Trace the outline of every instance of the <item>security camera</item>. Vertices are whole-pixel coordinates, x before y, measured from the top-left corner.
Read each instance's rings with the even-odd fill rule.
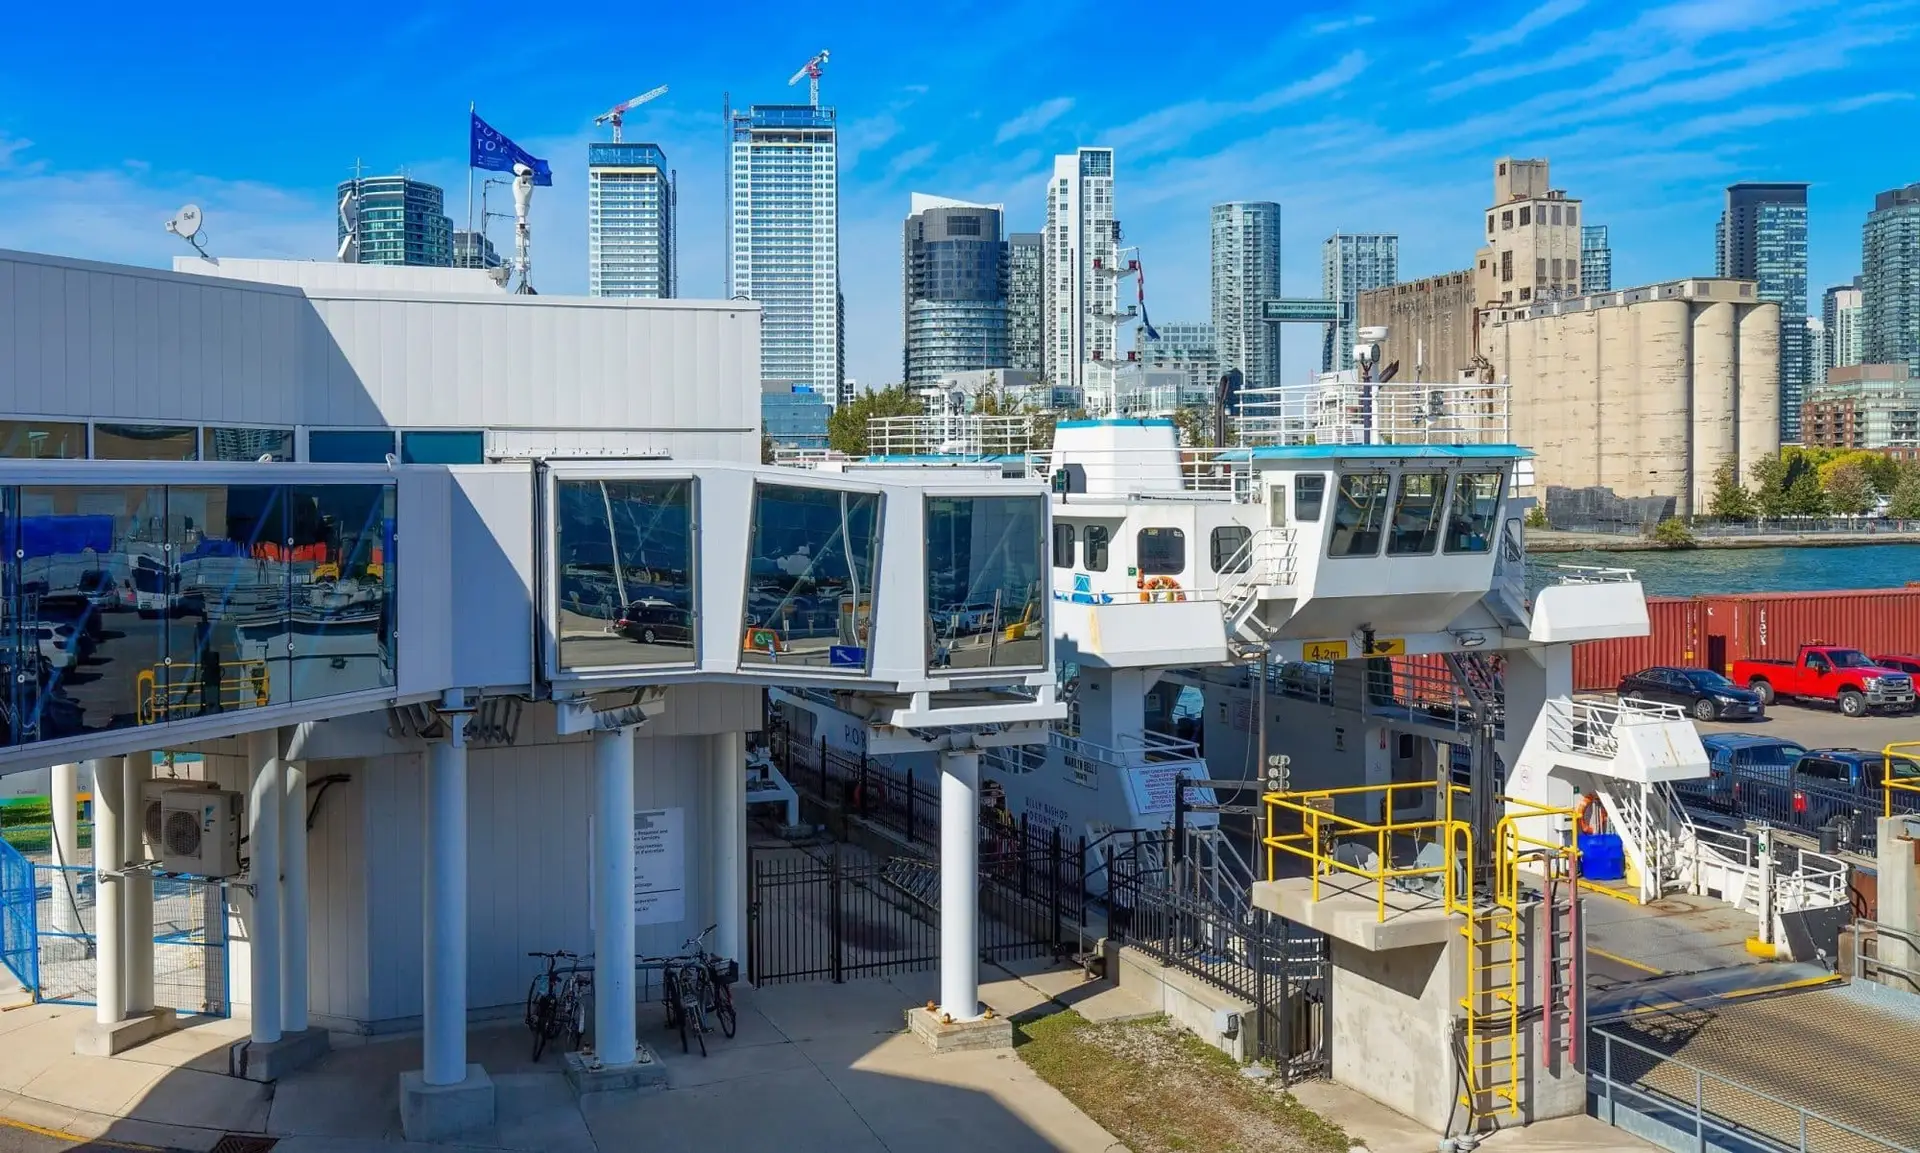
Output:
[[[530,166],[520,162],[516,162],[513,166],[512,170],[516,176],[533,176],[533,171]]]
[[[1358,335],[1361,342],[1372,344],[1384,342],[1388,336],[1388,328],[1384,326],[1367,326],[1359,329]]]

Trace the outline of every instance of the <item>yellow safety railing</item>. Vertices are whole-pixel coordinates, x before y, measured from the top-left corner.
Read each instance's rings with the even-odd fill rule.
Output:
[[[1889,817],[1894,815],[1893,803],[1895,790],[1912,793],[1920,800],[1920,776],[1899,777],[1895,771],[1896,758],[1920,764],[1920,742],[1897,742],[1884,746],[1883,791],[1884,816]]]
[[[216,703],[219,711],[265,706],[271,701],[271,681],[268,661],[256,659],[220,661],[220,679],[212,702],[206,698],[199,666],[169,666],[162,663],[141,671],[136,676],[136,715],[139,724],[149,724],[168,720],[177,715],[193,716],[213,711]]]
[[[1466,822],[1453,817],[1454,798],[1467,793],[1463,787],[1427,781],[1266,794],[1263,798],[1267,820],[1263,844],[1267,853],[1267,876],[1274,876],[1277,855],[1285,853],[1310,862],[1313,900],[1319,900],[1321,879],[1339,873],[1359,878],[1374,885],[1378,920],[1386,920],[1388,883],[1440,875],[1446,908],[1452,911],[1470,904],[1471,876],[1460,872],[1457,860],[1471,860],[1471,832]],[[1438,865],[1396,864],[1393,851],[1397,840],[1440,844],[1448,860]],[[1335,810],[1343,798],[1378,798],[1379,821],[1343,816]],[[1335,851],[1343,844],[1358,843],[1374,852],[1373,867],[1339,860]],[[1423,794],[1432,801],[1433,815],[1402,820],[1395,815],[1399,810],[1417,807]],[[1297,818],[1300,832],[1281,831]]]

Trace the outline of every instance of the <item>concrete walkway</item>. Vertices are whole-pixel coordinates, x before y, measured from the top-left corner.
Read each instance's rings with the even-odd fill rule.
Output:
[[[669,1089],[636,1097],[592,1097],[577,1103],[551,1054],[538,1065],[528,1062],[528,1033],[518,1021],[474,1028],[469,1058],[484,1064],[497,1084],[500,1124],[463,1138],[456,1148],[572,1153],[622,1150],[865,1153],[991,1149],[994,1153],[1106,1152],[1116,1141],[1008,1052],[934,1055],[903,1031],[902,1010],[936,995],[937,975],[920,973],[835,986],[810,983],[741,991],[738,1037],[709,1036],[710,1057],[682,1053],[656,1005],[642,1007],[641,1031],[668,1067]],[[418,1036],[375,1039],[335,1036],[336,1051],[314,1067],[268,1088],[224,1076],[227,1045],[246,1034],[242,1022],[205,1020],[111,1060],[72,1056],[73,1031],[93,1014],[90,1008],[38,1004],[0,1014],[0,1117],[74,1138],[201,1153],[231,1131],[281,1136],[275,1153],[346,1153],[449,1147],[407,1145],[399,1136],[398,1073],[420,1065]],[[1023,1013],[1048,999],[1032,985],[1010,979],[983,984],[982,997],[1001,1014]]]

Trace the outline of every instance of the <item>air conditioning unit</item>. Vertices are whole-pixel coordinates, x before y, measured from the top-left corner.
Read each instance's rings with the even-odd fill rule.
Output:
[[[240,872],[239,842],[244,813],[244,793],[219,789],[178,788],[167,791],[162,798],[161,868],[167,872],[214,878],[233,877]]]
[[[142,827],[144,831],[144,843],[150,856],[158,852],[163,840],[164,798],[168,792],[179,790],[218,790],[217,782],[191,780],[176,778],[157,778],[142,782]]]

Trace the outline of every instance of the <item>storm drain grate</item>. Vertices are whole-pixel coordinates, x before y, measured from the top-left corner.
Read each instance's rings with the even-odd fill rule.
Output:
[[[277,1144],[278,1138],[254,1135],[226,1134],[212,1148],[211,1153],[269,1153]]]

